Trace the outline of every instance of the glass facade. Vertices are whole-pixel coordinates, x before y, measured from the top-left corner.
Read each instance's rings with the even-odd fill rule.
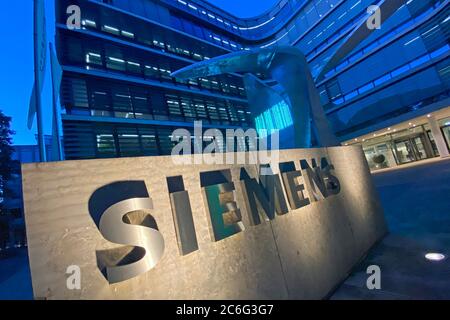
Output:
[[[433,147],[429,132],[424,125],[417,126],[394,132],[381,137],[368,140],[363,143],[363,148],[370,167],[373,170],[385,168],[435,157],[439,155],[435,146]]]
[[[170,153],[170,134],[174,128],[191,128],[194,120],[203,120],[204,127],[235,128],[258,127],[258,118],[248,112],[248,104],[241,74],[233,74],[183,81],[169,77],[172,72],[196,62],[235,51],[282,45],[295,45],[305,54],[315,77],[351,32],[367,15],[367,8],[379,2],[374,0],[282,0],[270,11],[252,19],[240,19],[202,0],[56,0],[56,30],[58,58],[65,69],[61,95],[65,153],[66,159],[166,154]],[[450,83],[449,51],[450,25],[448,0],[405,0],[404,5],[387,21],[341,60],[338,65],[316,81],[323,104],[336,135],[344,142],[366,134],[375,126],[387,126],[397,119],[422,112],[427,113],[449,105]],[[376,168],[436,156],[437,150],[430,129],[424,125],[419,132],[398,136],[400,132],[386,140],[363,145],[371,167]],[[82,29],[69,30],[66,25],[67,7],[76,3],[82,8]],[[449,126],[441,123],[443,136],[449,141]]]
[[[441,156],[441,151],[445,157],[450,150],[450,106],[433,113],[411,119],[405,122],[396,124],[391,127],[384,128],[373,133],[358,137],[345,142],[345,145],[361,145],[363,149],[370,168],[372,170],[382,169],[415,162],[421,160],[430,159]],[[433,132],[433,125],[438,132]],[[441,142],[441,149],[437,146]]]

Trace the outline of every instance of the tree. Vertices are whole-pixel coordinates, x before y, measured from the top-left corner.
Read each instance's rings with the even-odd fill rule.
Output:
[[[15,167],[15,161],[12,160],[13,149],[12,145],[12,136],[15,132],[10,129],[11,117],[5,116],[0,109],[0,197],[2,200],[6,192],[6,185],[8,180],[10,179]],[[1,208],[1,202],[0,205]]]

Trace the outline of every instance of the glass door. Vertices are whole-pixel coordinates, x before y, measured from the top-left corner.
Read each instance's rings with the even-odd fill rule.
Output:
[[[422,138],[422,136],[417,136],[419,137],[411,138],[411,145],[413,149],[414,155],[415,153],[416,160],[420,160],[428,158],[427,155]]]
[[[437,148],[436,143],[434,139],[434,137],[431,132],[431,130],[428,130],[427,132],[427,136],[431,144],[433,154],[435,157],[439,156],[439,152]]]
[[[425,137],[422,133],[420,135],[412,137],[405,138],[401,140],[394,141],[395,151],[397,158],[398,164],[402,164],[421,160],[426,159],[434,155],[428,154],[432,151],[427,152],[424,141]]]
[[[398,163],[401,164],[412,162],[417,160],[413,150],[412,144],[410,139],[405,139],[407,140],[396,141],[394,142],[397,159]]]
[[[441,130],[443,134],[447,144],[447,147],[450,151],[450,125],[446,125],[442,127],[441,126]]]

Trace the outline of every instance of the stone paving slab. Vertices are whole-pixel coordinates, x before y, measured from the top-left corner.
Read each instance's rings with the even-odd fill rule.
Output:
[[[381,198],[389,228],[391,233],[383,239],[355,269],[345,282],[336,290],[330,299],[450,299],[450,159],[447,159],[374,174],[374,181]],[[368,290],[366,284],[368,276],[366,272],[368,265],[378,265],[381,269],[381,290]],[[425,254],[430,252],[438,252],[446,254],[447,258],[440,262],[432,262],[425,259]]]

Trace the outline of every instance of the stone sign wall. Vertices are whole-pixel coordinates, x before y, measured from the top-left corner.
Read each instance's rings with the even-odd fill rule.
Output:
[[[387,231],[382,209],[362,150],[358,147],[334,147],[318,149],[297,149],[280,151],[279,164],[272,164],[273,175],[260,175],[262,165],[175,165],[170,157],[148,157],[27,164],[22,166],[25,214],[34,296],[39,299],[316,299],[326,297],[348,274],[352,268]]]

